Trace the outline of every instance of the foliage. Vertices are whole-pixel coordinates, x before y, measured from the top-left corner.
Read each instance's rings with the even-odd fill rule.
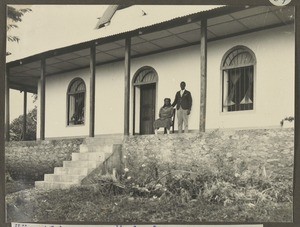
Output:
[[[33,102],[34,103],[37,101],[38,97],[38,95],[36,94],[32,94]]]
[[[7,194],[8,194],[16,192],[27,189],[29,189],[34,187],[34,182],[18,181],[10,181],[5,183],[5,190]]]
[[[278,176],[274,177],[266,175],[265,166],[259,166],[256,168],[249,168],[250,164],[242,160],[238,159],[231,162],[226,159],[222,159],[217,155],[218,171],[189,172],[177,170],[177,171],[170,170],[166,175],[161,178],[153,178],[152,171],[146,170],[146,172],[140,171],[140,175],[152,180],[145,184],[145,182],[136,181],[132,178],[125,178],[125,183],[131,196],[139,196],[146,197],[171,195],[178,197],[187,202],[194,199],[205,201],[209,204],[215,204],[225,206],[231,205],[248,204],[254,206],[263,201],[273,201],[274,203],[285,202],[292,202],[292,184],[291,180],[287,179],[283,176]],[[156,169],[154,162],[151,168]],[[237,168],[232,168],[234,164]],[[147,172],[151,173],[147,177]]]
[[[15,8],[11,6],[8,6],[7,9],[7,16],[8,20],[7,27],[7,31],[8,33],[11,29],[18,28],[17,24],[15,23],[23,21],[22,20],[22,16],[26,13],[32,11],[32,10],[28,8],[18,9]],[[7,35],[7,40],[13,42],[17,42],[19,41],[19,37],[11,35]],[[8,52],[7,51],[6,55],[12,54]]]
[[[93,185],[96,187],[101,187],[102,193],[106,195],[112,196],[114,195],[123,193],[124,189],[124,185],[121,184],[113,175],[108,174],[104,175],[101,175],[94,178],[89,178],[81,183],[84,185]]]
[[[290,122],[294,121],[294,117],[290,116],[288,117],[286,117],[280,121],[281,128],[284,124],[284,121],[289,121]]]
[[[28,140],[35,140],[36,138],[36,133],[37,113],[37,109],[35,106],[35,108],[28,112],[26,120],[27,120],[27,125],[25,139]],[[23,132],[23,119],[24,119],[23,115],[20,115],[18,118],[14,119],[10,125],[10,136],[11,140],[15,141],[19,141],[23,139],[24,136],[22,130]]]
[[[113,180],[106,176],[100,184],[91,184],[64,190],[52,190],[48,191],[33,189],[21,191],[7,196],[7,200],[8,221],[71,221],[130,222],[162,222],[167,223],[171,222],[192,223],[206,221],[255,221],[259,222],[266,221],[291,221],[292,215],[292,204],[291,200],[292,196],[292,187],[291,183],[274,183],[271,188],[263,190],[256,186],[250,187],[239,187],[231,183],[215,179],[208,183],[201,181],[201,178],[194,177],[189,174],[178,175],[178,173],[169,179],[166,187],[160,184],[149,188],[136,185],[129,188],[127,192],[113,193],[109,189],[112,184]],[[196,190],[200,191],[196,196],[195,192]],[[161,193],[152,193],[156,191]]]

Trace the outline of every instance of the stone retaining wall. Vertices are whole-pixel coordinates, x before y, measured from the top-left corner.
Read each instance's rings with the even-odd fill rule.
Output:
[[[84,139],[66,139],[62,140],[36,141],[14,141],[6,143],[5,148],[5,154],[6,172],[7,170],[13,179],[32,181],[42,180],[45,173],[53,173],[54,167],[58,167],[63,165],[63,161],[67,160],[71,160],[71,154],[74,152],[79,152],[79,145],[82,144]]]
[[[229,168],[238,174],[246,169],[250,171],[257,170],[269,176],[282,174],[291,179],[293,178],[294,142],[294,130],[290,128],[288,129],[282,128],[280,129],[233,130],[220,131],[219,130],[203,133],[173,134],[169,135],[158,135],[130,136],[125,138],[122,149],[119,153],[124,157],[117,155],[125,174],[125,178],[142,184],[149,178],[159,179],[171,171],[198,173],[227,171]],[[69,139],[67,140],[35,141],[36,142],[11,142],[6,144],[6,169],[14,179],[41,180],[45,173],[53,173],[54,166],[62,166],[63,160],[71,160],[71,154],[74,152],[79,152],[79,146],[85,139]],[[110,162],[106,165],[111,166]]]
[[[163,178],[165,174],[171,171],[199,173],[203,173],[209,171],[212,173],[219,173],[223,171],[232,171],[237,175],[245,170],[258,171],[267,176],[284,174],[291,179],[293,178],[294,140],[294,130],[281,128],[279,129],[232,130],[221,131],[219,130],[203,133],[194,133],[182,134],[135,136],[126,137],[123,146],[123,152],[126,164],[125,169],[126,173],[126,177],[136,183],[143,184],[147,178]]]
[[[103,175],[113,175],[113,179],[118,178],[116,179],[120,179],[121,175],[122,175],[124,167],[124,162],[122,150],[122,144],[115,144],[114,143],[112,152],[99,167],[95,168],[88,176],[83,179],[81,183],[84,185],[87,184],[94,184],[99,183]]]

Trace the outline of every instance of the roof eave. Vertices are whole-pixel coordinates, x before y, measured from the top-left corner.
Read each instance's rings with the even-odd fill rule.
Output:
[[[55,49],[47,51],[37,54],[9,62],[6,63],[8,67],[13,67],[37,61],[42,59],[46,59],[51,57],[84,49],[89,48],[95,45],[103,44],[120,40],[124,39],[128,37],[132,37],[137,36],[141,34],[145,34],[174,27],[174,26],[178,26],[193,22],[216,17],[231,13],[242,10],[250,6],[224,6],[222,7],[206,11],[196,13],[176,18],[156,24],[140,28],[130,31],[113,35],[75,44],[68,46]]]

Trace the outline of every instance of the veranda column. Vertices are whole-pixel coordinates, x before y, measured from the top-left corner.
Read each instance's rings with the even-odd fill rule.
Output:
[[[205,132],[206,116],[206,109],[207,89],[207,19],[203,19],[201,22],[201,29],[200,50],[200,54],[201,68],[200,89],[200,123],[199,128],[200,132]]]
[[[41,69],[40,86],[40,140],[44,140],[45,138],[45,86],[46,68],[46,61],[47,60],[43,59],[41,61]]]
[[[9,141],[10,139],[10,132],[9,134],[10,128],[10,105],[9,101],[10,103],[9,84],[9,78],[8,80],[9,74],[9,70],[7,67],[5,75],[5,135],[6,141]]]
[[[23,101],[23,118],[22,133],[23,136],[22,139],[24,141],[26,140],[26,136],[27,120],[27,92],[25,91],[22,92],[24,93],[23,96],[24,94]]]
[[[90,49],[90,111],[89,130],[89,135],[90,137],[94,137],[95,125],[95,74],[96,54],[96,50],[95,46],[92,46]]]
[[[131,56],[130,58],[131,52],[131,38],[129,37],[130,38],[126,38],[125,43],[125,83],[124,102],[124,135],[129,135],[129,129],[130,107],[130,68]]]

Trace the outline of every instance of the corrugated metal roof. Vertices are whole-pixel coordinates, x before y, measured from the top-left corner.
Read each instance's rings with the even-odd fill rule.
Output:
[[[24,16],[22,24],[19,25],[18,34],[20,41],[18,44],[8,43],[8,50],[13,54],[7,57],[7,62],[13,61],[51,50],[77,44],[87,42],[91,40],[108,37],[128,32],[158,24],[178,18],[223,7],[225,6],[193,5],[135,5],[117,11],[112,18],[109,25],[100,29],[93,29],[97,23],[97,18],[101,17],[108,6],[100,5],[95,6],[70,5],[66,6],[62,5],[53,6],[47,5],[35,5],[31,8],[34,11]]]
[[[208,11],[214,9],[222,7],[220,6],[200,6],[196,5],[186,6],[179,6],[175,5],[161,6],[147,5],[139,6],[137,5],[118,11],[112,19],[110,25],[102,29],[100,37],[104,37],[109,36],[113,34],[117,34],[122,33],[149,26],[157,24],[168,21],[173,19],[182,17],[201,12]],[[143,12],[147,13],[143,17]]]

